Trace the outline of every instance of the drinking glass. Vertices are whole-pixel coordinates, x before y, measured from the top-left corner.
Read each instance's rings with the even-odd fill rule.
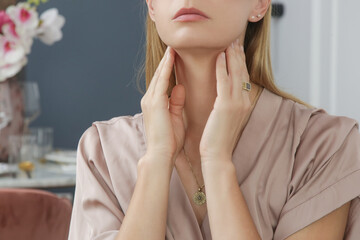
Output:
[[[14,166],[18,168],[20,173],[22,172],[26,173],[27,177],[30,178],[35,167],[34,154],[36,143],[36,136],[28,134],[24,135],[9,135],[9,163],[10,167]]]
[[[0,83],[0,130],[6,127],[11,121],[13,116],[12,115],[12,109],[10,97],[10,90],[8,82],[2,82],[4,83]]]
[[[45,162],[44,158],[46,154],[51,152],[53,149],[53,128],[49,127],[30,127],[29,130],[30,134],[35,136],[36,138],[36,148],[34,153],[34,157],[41,162]]]
[[[40,114],[41,110],[40,103],[40,95],[38,85],[36,82],[26,81],[21,84],[22,92],[23,90],[24,108],[24,133],[28,133],[30,123],[36,119]]]

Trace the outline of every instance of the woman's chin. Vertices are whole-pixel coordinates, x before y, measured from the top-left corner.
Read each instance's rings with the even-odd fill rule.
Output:
[[[176,50],[183,51],[208,51],[212,51],[222,49],[226,49],[226,44],[222,43],[209,43],[209,41],[192,41],[188,40],[180,41],[179,39],[175,42],[176,41],[170,42],[165,42],[166,45],[171,47]]]
[[[182,47],[176,48],[178,47],[172,47],[180,58],[185,59],[200,59],[204,58],[206,59],[210,59],[217,56],[219,53],[225,50],[225,48],[214,48],[194,47]]]

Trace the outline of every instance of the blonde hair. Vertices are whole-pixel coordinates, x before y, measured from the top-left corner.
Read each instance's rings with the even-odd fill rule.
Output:
[[[289,99],[309,107],[312,107],[310,105],[292,95],[281,90],[275,84],[272,68],[270,50],[270,28],[272,7],[270,6],[263,19],[257,22],[249,22],[247,28],[244,42],[244,46],[246,57],[247,67],[251,81],[282,97]],[[154,74],[166,50],[167,46],[160,38],[157,32],[155,24],[147,13],[146,26],[146,57],[141,70],[143,75],[145,71],[146,89],[147,90]],[[168,90],[168,96],[170,97],[172,89],[176,84],[175,75],[174,70],[170,78],[170,82]]]

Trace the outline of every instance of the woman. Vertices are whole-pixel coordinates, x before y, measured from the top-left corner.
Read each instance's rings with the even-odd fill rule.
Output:
[[[331,116],[322,110],[309,107],[293,97],[280,91],[274,84],[271,68],[269,49],[270,0],[224,0],[192,1],[148,0],[146,76],[148,89],[141,101],[142,112],[132,116],[121,116],[108,121],[96,122],[83,134],[78,147],[78,163],[76,192],[69,239],[176,239],[180,240],[219,239],[358,239],[360,235],[360,189],[357,185],[360,181],[360,136],[356,121],[348,118]]]

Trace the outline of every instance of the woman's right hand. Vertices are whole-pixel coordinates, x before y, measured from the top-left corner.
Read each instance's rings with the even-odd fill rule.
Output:
[[[146,154],[153,156],[157,159],[161,159],[169,162],[173,168],[176,157],[184,145],[185,131],[182,112],[184,107],[185,99],[185,89],[183,85],[178,84],[173,88],[170,99],[168,97],[167,92],[170,76],[172,72],[175,60],[175,52],[172,48],[168,47],[154,75],[146,93],[141,100],[141,105],[144,121],[146,134],[147,148]]]

